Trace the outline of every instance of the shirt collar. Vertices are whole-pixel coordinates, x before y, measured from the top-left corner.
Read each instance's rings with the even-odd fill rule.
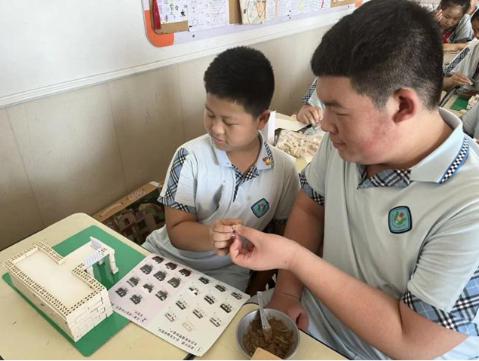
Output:
[[[467,158],[469,153],[469,138],[463,133],[462,122],[457,116],[444,109],[440,108],[439,111],[442,118],[453,130],[447,139],[429,155],[411,168],[406,170],[400,170],[390,169],[382,171],[370,178],[367,178],[366,167],[362,165],[358,165],[359,176],[360,180],[359,184],[359,188],[366,188],[374,186],[397,187],[407,187],[412,181],[425,182],[432,182],[440,184],[445,182],[453,176],[463,164]]]
[[[442,118],[453,130],[447,139],[443,143],[424,159],[410,169],[411,171],[410,177],[411,181],[419,181],[426,182],[443,183],[452,177],[462,165],[467,158],[469,153],[469,138],[463,132],[462,123],[459,118],[447,110],[440,108],[439,111]]]
[[[255,166],[258,170],[272,169],[274,165],[274,161],[272,152],[270,147],[264,139],[262,134],[259,131],[258,133],[261,143],[261,149],[258,156]],[[223,167],[234,167],[225,151],[217,148],[211,140],[210,137],[210,142],[213,148],[219,165]]]

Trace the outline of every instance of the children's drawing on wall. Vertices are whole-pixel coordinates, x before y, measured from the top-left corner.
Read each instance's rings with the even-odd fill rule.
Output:
[[[185,0],[157,0],[158,5],[160,14],[161,23],[175,23],[180,22],[187,21],[188,17],[187,11],[188,9],[188,2]]]
[[[225,26],[229,24],[229,5],[228,1],[220,0],[191,0],[189,3],[188,21],[189,31],[195,31],[213,28],[221,26]]]
[[[272,0],[240,0],[240,4],[242,15],[242,24],[259,24],[265,22],[267,19],[269,9],[274,10],[275,4]],[[270,17],[275,13],[270,13]]]

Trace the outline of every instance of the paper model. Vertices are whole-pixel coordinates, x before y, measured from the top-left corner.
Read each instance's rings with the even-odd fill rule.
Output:
[[[109,260],[111,272],[115,274],[118,270],[115,261],[114,250],[97,239],[90,237],[91,241],[64,257],[60,255],[49,246],[43,243],[36,243],[29,249],[5,262],[6,267],[16,288],[20,292],[53,321],[76,342],[103,320],[112,314],[112,306],[106,288],[94,278],[92,268],[95,263],[102,263],[105,259]]]

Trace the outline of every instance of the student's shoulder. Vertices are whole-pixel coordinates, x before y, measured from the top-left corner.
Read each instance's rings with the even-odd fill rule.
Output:
[[[474,139],[471,138],[467,135],[465,135],[469,144],[467,152],[464,155],[464,159],[463,164],[458,167],[458,177],[452,177],[453,183],[450,185],[457,189],[458,194],[451,194],[452,197],[461,197],[461,195],[465,197],[465,201],[474,199],[475,201],[479,203],[479,146]]]
[[[187,151],[190,155],[190,153],[197,154],[201,154],[204,152],[211,152],[212,150],[212,146],[209,135],[207,133],[196,138],[190,140],[184,143],[180,146],[178,147],[177,151],[183,149],[181,150]]]

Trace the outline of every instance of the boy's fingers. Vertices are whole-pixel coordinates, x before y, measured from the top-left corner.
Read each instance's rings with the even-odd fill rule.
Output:
[[[232,225],[230,225],[216,224],[213,228],[214,232],[221,233],[232,233],[234,229],[233,229]]]
[[[218,249],[216,252],[217,255],[220,256],[226,256],[228,254],[229,250],[228,248],[224,248],[222,249]]]
[[[263,233],[252,228],[245,226],[238,226],[237,228],[236,226],[236,231],[242,236],[252,243],[256,245],[258,238],[259,240]]]
[[[215,248],[219,249],[223,249],[229,247],[229,246],[231,242],[232,241],[215,241],[214,244]]]
[[[231,232],[226,233],[214,232],[211,238],[213,242],[222,242],[227,241],[233,238],[233,233]]]
[[[238,224],[242,224],[242,220],[240,219],[230,218],[232,219],[225,219],[221,220],[221,224],[225,225],[230,226]]]

